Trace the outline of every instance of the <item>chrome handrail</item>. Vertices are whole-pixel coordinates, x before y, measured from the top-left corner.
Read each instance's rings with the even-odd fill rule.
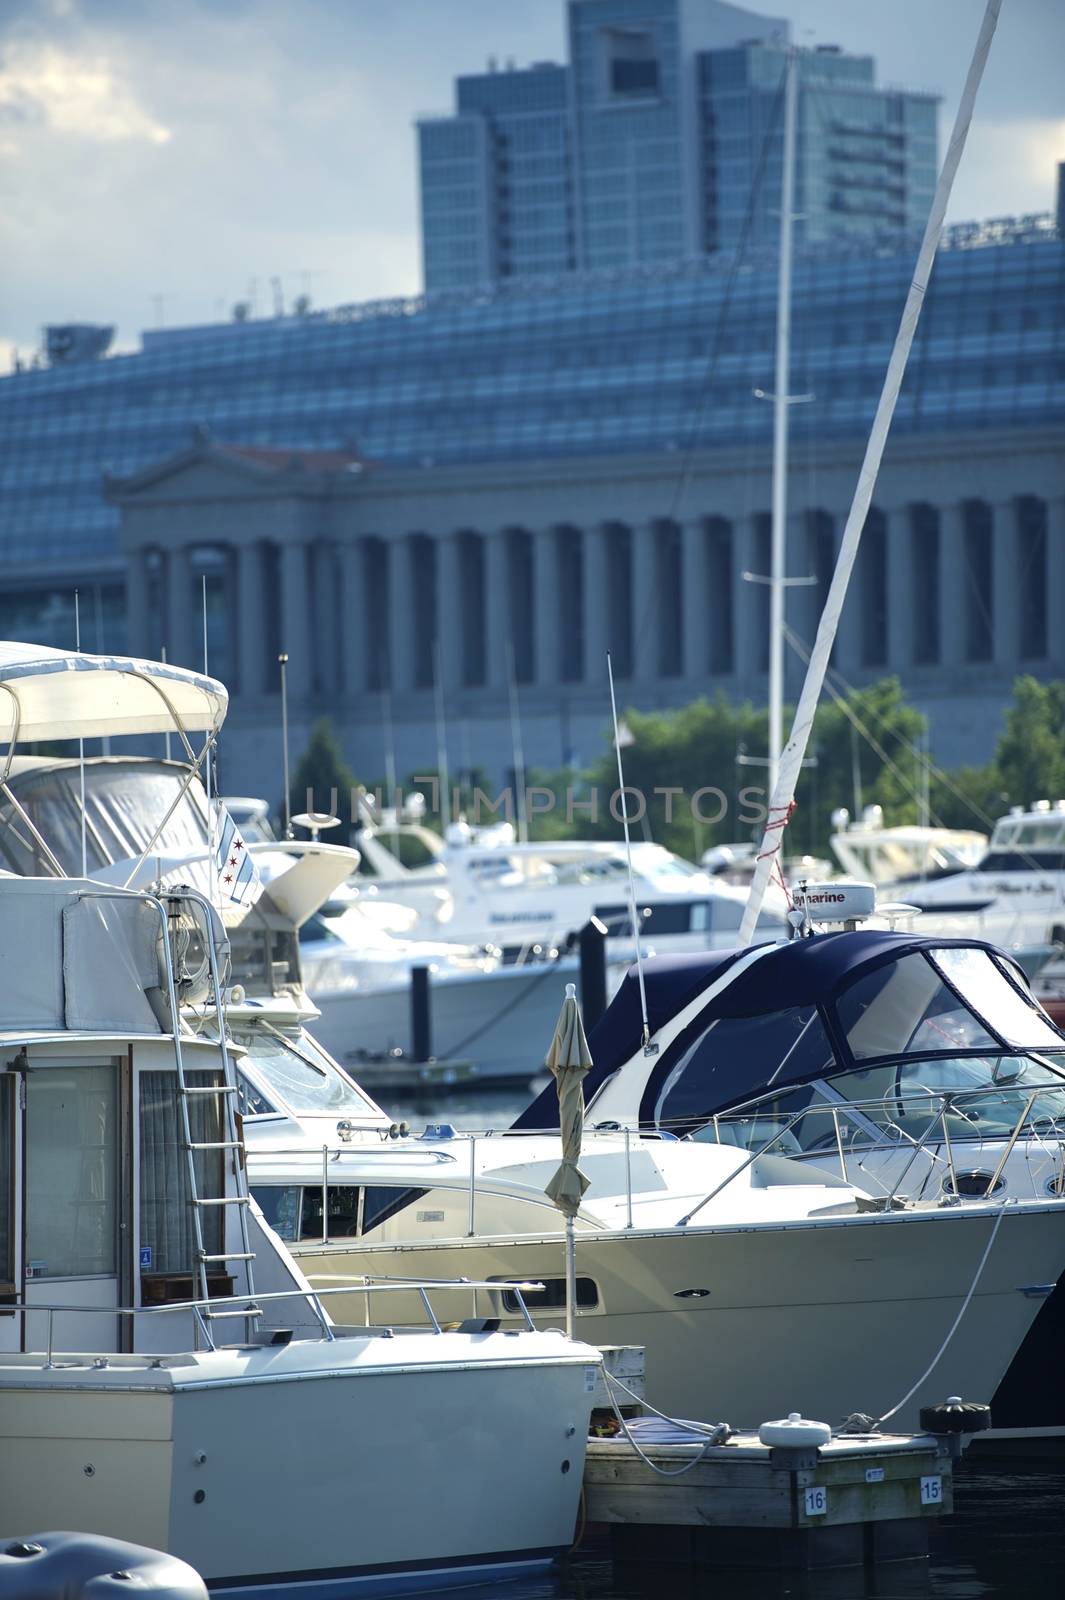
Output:
[[[528,1292],[543,1292],[544,1283],[531,1280],[476,1280],[463,1277],[451,1279],[408,1279],[382,1276],[333,1274],[325,1276],[325,1282],[340,1282],[340,1287],[271,1291],[264,1294],[204,1297],[151,1306],[107,1306],[54,1302],[36,1305],[23,1299],[5,1300],[5,1310],[17,1316],[44,1315],[47,1319],[46,1369],[54,1366],[54,1319],[56,1314],[94,1314],[109,1317],[156,1317],[191,1311],[208,1351],[218,1352],[210,1326],[211,1315],[221,1309],[247,1309],[264,1304],[300,1299],[314,1311],[326,1342],[336,1342],[337,1334],[321,1303],[325,1297],[352,1294],[416,1293],[421,1300],[434,1335],[444,1332],[428,1298],[431,1290],[513,1291],[528,1331],[537,1331],[523,1295]],[[178,1352],[113,1352],[124,1356],[142,1354],[148,1359],[163,1359]]]

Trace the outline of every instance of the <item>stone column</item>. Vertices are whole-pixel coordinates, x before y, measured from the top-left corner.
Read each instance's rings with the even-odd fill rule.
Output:
[[[147,565],[149,550],[137,547],[127,556],[126,589],[126,614],[127,618],[126,641],[127,653],[137,658],[158,659],[160,641],[151,638],[150,615],[150,589]]]
[[[681,529],[681,592],[682,672],[686,679],[703,683],[709,673],[711,614],[709,587],[708,532],[704,518],[697,518],[683,523]]]
[[[1065,662],[1065,497],[1046,501],[1047,533],[1047,651],[1049,659],[1061,667]]]
[[[313,683],[319,693],[334,694],[339,686],[340,670],[340,640],[338,634],[340,596],[338,590],[340,576],[336,560],[335,544],[327,540],[316,540],[310,548],[313,567],[313,597],[312,642],[314,657]]]
[[[945,667],[960,667],[966,659],[966,622],[969,600],[970,583],[965,556],[965,533],[964,506],[958,502],[939,507],[939,606],[940,662]]]
[[[415,651],[413,638],[414,612],[412,550],[410,536],[400,535],[388,540],[389,680],[393,693],[403,693],[413,688],[415,671]]]
[[[914,566],[914,539],[909,506],[884,510],[887,580],[887,671],[892,672],[905,672],[914,660],[914,617],[916,605]]]
[[[992,636],[992,656],[995,664],[1014,667],[1020,656],[1020,550],[1018,506],[1013,499],[991,506]]]
[[[202,660],[197,660],[193,647],[192,610],[193,598],[190,550],[188,546],[176,546],[169,551],[166,562],[166,644],[168,661],[184,667],[202,666]]]
[[[485,678],[487,687],[507,689],[508,683],[508,661],[510,654],[508,646],[512,644],[509,557],[509,539],[505,529],[496,529],[483,535],[485,612]]]
[[[559,683],[561,671],[559,627],[558,531],[553,527],[533,533],[534,617],[535,643],[535,683],[540,686],[550,686]]]
[[[313,659],[308,561],[309,553],[307,543],[290,539],[281,548],[281,650],[288,654],[287,684],[290,698],[298,701],[309,696],[313,681]]]
[[[259,541],[234,547],[233,555],[236,567],[237,601],[236,610],[238,633],[238,691],[243,698],[255,698],[262,694],[265,657],[264,630],[265,606],[263,548]]]
[[[658,641],[660,636],[661,614],[664,598],[660,591],[657,557],[657,528],[653,521],[634,526],[632,530],[632,615],[633,637],[633,678],[638,682],[654,681],[659,676],[659,660]]]
[[[732,601],[734,654],[733,671],[739,683],[747,689],[759,674],[762,642],[760,636],[762,626],[759,602],[759,585],[746,579],[744,574],[757,571],[756,550],[756,517],[750,513],[732,519]]]
[[[584,565],[584,681],[588,684],[601,685],[607,681],[606,655],[610,646],[609,608],[610,604],[609,552],[608,545],[610,534],[607,524],[595,524],[583,530]]]
[[[440,666],[444,688],[449,690],[462,687],[465,680],[466,630],[483,626],[482,619],[470,616],[463,580],[463,534],[452,532],[437,540],[436,637],[439,642]]]

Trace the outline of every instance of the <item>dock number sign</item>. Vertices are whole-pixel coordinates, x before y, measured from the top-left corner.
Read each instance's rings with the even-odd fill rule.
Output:
[[[806,1486],[805,1491],[805,1513],[807,1517],[822,1516],[827,1514],[827,1489],[823,1486]]]
[[[920,1479],[920,1496],[922,1505],[931,1506],[938,1506],[943,1504],[943,1493],[942,1478],[938,1476],[925,1476]]]

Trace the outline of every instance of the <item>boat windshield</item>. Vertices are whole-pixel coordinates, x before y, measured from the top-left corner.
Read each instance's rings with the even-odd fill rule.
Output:
[[[837,1001],[836,1010],[851,1053],[856,1060],[934,1052],[999,1050],[1002,1045],[1053,1050],[1062,1047],[1062,1038],[1035,1005],[1029,1002],[985,949],[946,947],[929,952],[917,952],[879,967],[859,978]]]
[[[246,1050],[250,1063],[262,1077],[275,1097],[279,1098],[289,1110],[296,1114],[349,1115],[378,1115],[378,1110],[305,1032],[292,1039],[270,1028],[259,1025],[248,1028],[233,1027],[233,1041]]]

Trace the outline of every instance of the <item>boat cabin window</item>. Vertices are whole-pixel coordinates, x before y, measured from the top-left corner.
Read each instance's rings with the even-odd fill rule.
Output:
[[[233,1040],[246,1050],[253,1066],[284,1105],[296,1114],[379,1116],[377,1109],[305,1032],[295,1039],[259,1025],[251,1028],[233,1027]]]
[[[174,1071],[148,1070],[139,1074],[140,1178],[140,1261],[145,1300],[168,1297],[163,1279],[171,1275],[184,1276],[169,1298],[189,1298],[197,1247],[177,1075]],[[196,1094],[187,1099],[192,1143],[219,1143],[223,1138],[222,1095]],[[194,1152],[197,1192],[200,1199],[219,1199],[224,1193],[225,1176],[222,1150],[198,1150]],[[220,1254],[222,1245],[223,1207],[215,1205],[199,1209],[204,1245],[207,1254]],[[186,1072],[188,1087],[222,1086],[222,1074],[214,1070]],[[155,1293],[153,1278],[164,1293]]]
[[[290,1186],[255,1184],[252,1192],[267,1222],[284,1242],[349,1238],[368,1233],[428,1193],[428,1189],[383,1185],[336,1184],[328,1187],[328,1226],[322,1230],[322,1185]]]
[[[117,1261],[118,1128],[116,1067],[110,1064],[44,1067],[26,1073],[26,1274],[33,1278],[77,1278],[114,1275]]]
[[[549,1310],[564,1310],[566,1306],[566,1283],[564,1278],[542,1278],[537,1280],[543,1288],[521,1290],[522,1297],[531,1313]],[[594,1309],[599,1306],[600,1300],[597,1284],[588,1277],[577,1277],[576,1282],[576,1306],[581,1309]],[[521,1310],[517,1294],[512,1288],[502,1291],[501,1302],[504,1310],[515,1314]]]
[[[236,1076],[237,1093],[236,1097],[237,1109],[242,1117],[247,1118],[270,1115],[279,1116],[284,1115],[245,1074],[238,1064]]]
[[[722,1106],[735,1103],[779,1083],[784,1084],[825,1075],[836,1065],[833,1051],[816,1008],[810,1005],[752,1017],[716,1020],[684,1047],[675,1063],[668,1067],[654,1110],[653,1125],[678,1131],[704,1121]]]
[[[1064,1040],[1036,1008],[1028,1002],[985,950],[945,947],[934,952],[931,960],[918,952],[878,967],[859,979],[841,995],[835,1006],[852,1055],[859,1060],[902,1054],[925,1054],[958,1050],[998,1050],[1001,1044],[1056,1049]]]

